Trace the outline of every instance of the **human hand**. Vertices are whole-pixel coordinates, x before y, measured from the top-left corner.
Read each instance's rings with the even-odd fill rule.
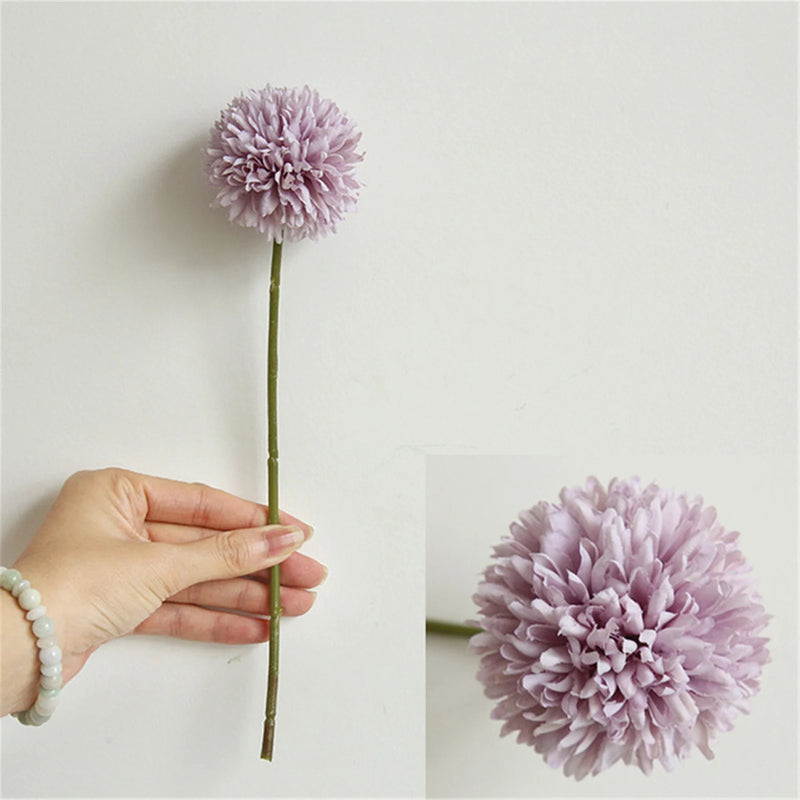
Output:
[[[239,644],[265,641],[269,635],[269,621],[263,618],[269,610],[268,567],[281,562],[281,603],[286,616],[308,612],[315,598],[311,590],[325,578],[325,567],[296,551],[311,534],[311,527],[281,511],[281,525],[267,525],[267,508],[201,484],[188,484],[114,468],[76,473],[67,480],[42,525],[14,567],[39,590],[54,624],[63,656],[64,685],[80,671],[91,653],[105,641],[131,633],[168,635],[188,639]],[[35,642],[28,623],[8,624],[4,613],[2,714],[27,708],[35,699],[38,670]],[[0,591],[1,600],[15,604],[6,591]]]

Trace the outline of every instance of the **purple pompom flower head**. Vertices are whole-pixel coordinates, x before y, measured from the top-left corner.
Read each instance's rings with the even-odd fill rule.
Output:
[[[254,227],[274,241],[314,239],[333,231],[346,212],[355,208],[360,185],[355,174],[356,164],[364,158],[356,150],[361,135],[332,101],[320,98],[317,92],[306,86],[302,89],[273,88],[269,85],[261,90],[252,90],[234,99],[222,113],[212,130],[207,152],[209,181],[217,190],[215,205],[228,208],[230,220],[246,227]]]
[[[642,489],[638,480],[612,480],[607,490],[593,477],[583,488],[562,489],[559,504],[539,503],[511,525],[511,535],[500,543],[473,600],[480,606],[482,632],[472,637],[471,646],[482,655],[479,676],[488,697],[499,701],[491,716],[504,721],[501,735],[516,731],[518,741],[533,746],[551,765],[578,779],[601,771],[620,759],[649,773],[657,759],[669,770],[696,746],[711,759],[710,743],[719,731],[731,729],[736,713],[749,711],[749,698],[757,692],[762,665],[769,660],[765,638],[758,636],[768,619],[736,541],[739,534],[723,530],[712,507],[703,508],[702,499],[677,496],[654,485]]]

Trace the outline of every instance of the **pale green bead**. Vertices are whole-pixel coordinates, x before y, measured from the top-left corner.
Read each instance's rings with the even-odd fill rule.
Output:
[[[30,581],[26,580],[20,580],[14,587],[11,592],[15,598],[19,598],[20,594],[26,589],[30,587]]]
[[[55,626],[53,620],[47,616],[43,616],[33,622],[32,628],[34,635],[38,638],[43,638],[54,634],[55,630]]]
[[[13,569],[7,569],[0,577],[0,586],[5,589],[11,591],[17,583],[23,580],[21,573],[17,570]]]
[[[33,588],[26,588],[19,595],[18,600],[20,607],[26,611],[31,610],[40,605],[42,600],[40,592]]]
[[[63,678],[61,674],[50,676],[42,675],[40,679],[40,687],[46,689],[60,689],[63,683]]]
[[[51,665],[41,665],[40,670],[41,674],[45,676],[51,676],[61,675],[63,668],[62,663]]]
[[[56,636],[52,635],[47,637],[41,638],[37,640],[37,646],[41,649],[48,647],[52,647],[57,645],[58,641]]]
[[[61,690],[59,689],[45,689],[40,686],[39,689],[39,694],[46,697],[55,697],[59,695]]]
[[[44,648],[39,651],[39,659],[42,664],[47,665],[55,664],[60,662],[62,658],[62,653],[60,649],[57,645]]]
[[[43,715],[51,716],[57,707],[59,698],[56,696],[48,697],[40,694],[33,707],[35,711]]]
[[[26,613],[26,619],[32,622],[44,616],[45,616],[47,610],[45,606],[41,604]]]
[[[48,721],[51,715],[47,715],[37,712],[35,706],[27,711],[27,718],[30,724],[37,726],[41,725]]]

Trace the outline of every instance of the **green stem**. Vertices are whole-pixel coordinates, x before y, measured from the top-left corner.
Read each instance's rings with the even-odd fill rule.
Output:
[[[469,637],[481,632],[481,628],[476,626],[451,623],[436,620],[426,619],[426,633],[439,634],[454,636]]]
[[[279,523],[278,474],[277,393],[278,353],[278,316],[282,243],[273,242],[269,294],[267,378],[268,454],[268,524]],[[279,665],[279,631],[282,609],[280,603],[280,565],[270,567],[270,635],[266,709],[261,752],[261,758],[271,761],[273,756]]]

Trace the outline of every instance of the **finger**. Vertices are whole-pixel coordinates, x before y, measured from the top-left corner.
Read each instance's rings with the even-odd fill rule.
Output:
[[[222,530],[230,530],[162,522],[146,521],[144,527],[151,541],[182,544],[215,535]],[[296,526],[306,529],[310,535],[313,530],[311,526],[286,512],[280,510],[279,515],[280,524],[290,526]],[[251,527],[246,525],[237,527]],[[257,527],[263,527],[264,523]]]
[[[327,575],[327,568],[311,557],[296,552],[291,554],[281,565],[281,585],[303,588],[313,588],[323,582]],[[150,540],[154,542],[183,544],[216,535],[218,531],[201,528],[163,523],[148,523],[146,527]],[[309,538],[313,533],[313,528],[287,513],[281,510],[281,523],[287,525],[296,525],[307,531]],[[269,570],[262,570],[251,575],[261,580],[269,580]]]
[[[269,637],[269,620],[207,609],[192,605],[175,603],[165,603],[135,629],[133,633],[151,635],[161,635],[190,640],[231,644],[247,644],[267,641]]]
[[[283,561],[308,539],[308,532],[302,528],[290,526],[272,525],[260,528],[251,528],[223,532],[185,544],[165,544],[153,545],[162,560],[162,568],[168,597],[195,584],[211,580],[241,577],[275,565]]]
[[[311,589],[321,584],[327,576],[327,571],[326,567],[314,559],[299,552],[295,552],[281,564],[280,575],[281,587],[293,587]],[[269,581],[269,571],[261,570],[250,576],[262,581]]]
[[[232,610],[249,614],[268,615],[270,602],[268,585],[255,580],[240,578],[221,581],[211,581],[189,587],[170,598],[169,602],[194,604],[224,610]],[[299,616],[309,611],[315,600],[314,593],[302,589],[281,586],[280,601],[285,616]]]
[[[265,506],[241,498],[223,491],[198,483],[188,483],[152,476],[129,473],[129,477],[135,486],[145,497],[147,504],[146,519],[151,521],[175,523],[222,530],[228,530],[249,527],[263,526],[268,523],[267,510]]]

